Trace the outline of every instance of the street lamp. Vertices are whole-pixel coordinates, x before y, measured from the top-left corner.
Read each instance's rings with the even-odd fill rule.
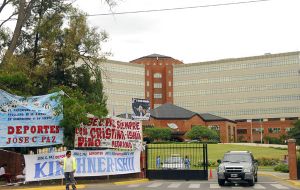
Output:
[[[262,145],[263,136],[262,132],[263,134],[262,125],[262,117],[260,120],[260,140]]]

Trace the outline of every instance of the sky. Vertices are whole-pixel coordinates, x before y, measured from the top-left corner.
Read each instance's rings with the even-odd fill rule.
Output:
[[[300,16],[300,0],[267,0],[261,2],[223,6],[200,7],[200,8],[130,14],[118,14],[102,16],[88,16],[88,22],[91,26],[96,27],[100,30],[105,30],[109,35],[109,41],[103,45],[103,50],[111,52],[112,56],[107,58],[115,60],[127,62],[154,53],[169,56],[187,63],[192,63],[204,61],[260,55],[267,53],[276,53],[296,51],[300,51],[300,24],[299,20]],[[118,4],[112,8],[112,12],[119,12],[138,11],[156,9],[163,9],[221,4],[239,2],[245,2],[250,0],[117,0]],[[104,2],[104,0],[75,0],[74,5],[90,15],[105,13],[111,13],[110,9]]]

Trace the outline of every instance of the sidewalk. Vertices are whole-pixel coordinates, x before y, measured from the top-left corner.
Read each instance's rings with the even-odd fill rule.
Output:
[[[262,172],[258,172],[258,175],[263,176],[269,176],[276,179],[289,184],[295,187],[296,187],[300,188],[300,180],[289,180],[289,173],[274,172],[270,172],[264,171]]]
[[[143,183],[149,181],[149,179],[145,178],[137,178],[135,179],[130,178],[126,179],[123,179],[123,181],[115,180],[97,180],[99,181],[94,180],[88,181],[89,180],[82,181],[78,180],[79,185],[76,185],[77,189],[84,189],[89,186],[92,185],[108,184],[123,185],[130,184]],[[23,185],[23,184],[7,186],[8,185],[0,185],[0,189],[3,190],[21,190],[19,189],[26,190],[65,190],[65,185],[60,185],[56,183],[52,185],[50,184],[27,184]],[[72,189],[71,186],[70,189]]]

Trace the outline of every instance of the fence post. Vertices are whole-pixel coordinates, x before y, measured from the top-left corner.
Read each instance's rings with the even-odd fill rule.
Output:
[[[297,180],[297,157],[296,153],[297,155],[296,148],[296,140],[294,139],[288,139],[288,159],[289,175],[289,179],[293,180]]]

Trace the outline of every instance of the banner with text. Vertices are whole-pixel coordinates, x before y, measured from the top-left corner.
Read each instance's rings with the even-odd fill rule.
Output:
[[[128,119],[119,118],[115,117],[111,118],[102,118],[102,119],[94,117],[95,118],[89,118],[90,120],[89,124],[85,125],[82,124],[80,127],[75,129],[75,147],[95,147],[112,148],[116,148],[136,150],[136,149],[141,150],[142,148],[142,125],[140,121],[136,121]]]
[[[57,111],[60,103],[59,92],[41,96],[24,97],[13,95],[1,90],[0,91],[0,147],[28,147],[45,146],[63,143],[63,130],[58,126],[63,117],[62,112],[59,115]]]
[[[72,155],[76,158],[77,164],[77,168],[75,173],[75,177],[94,176],[100,176],[111,175],[124,174],[135,173],[140,172],[140,151],[125,151],[103,150],[95,150],[91,151],[81,150],[73,150]],[[35,181],[55,179],[59,179],[63,178],[63,170],[60,161],[62,161],[65,156],[65,152],[58,152],[54,153],[44,154],[29,155],[25,155],[25,162],[26,168],[25,181]]]

